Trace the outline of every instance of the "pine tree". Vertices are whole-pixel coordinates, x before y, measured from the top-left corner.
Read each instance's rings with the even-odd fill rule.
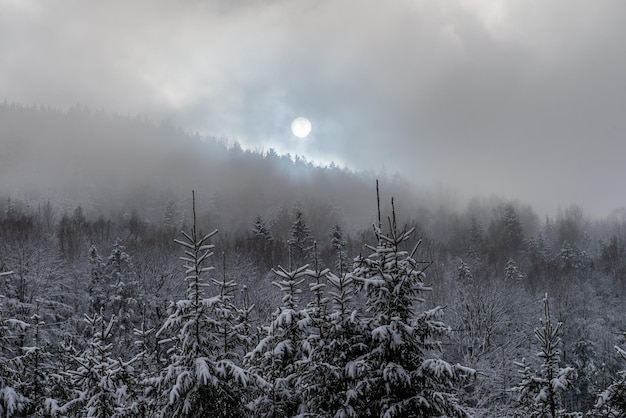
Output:
[[[150,389],[149,383],[152,372],[152,367],[156,362],[154,350],[151,349],[151,339],[155,330],[147,327],[146,318],[145,306],[143,306],[142,320],[139,328],[134,328],[133,333],[136,338],[134,344],[139,353],[136,356],[135,369],[133,372],[134,381],[137,382],[135,386],[129,389],[129,393],[130,403],[127,409],[135,417],[145,418],[154,416],[157,412],[157,404],[143,394]]]
[[[251,230],[254,239],[260,240],[264,244],[270,244],[273,240],[271,233],[262,217],[259,214],[254,220],[252,229]]]
[[[314,270],[308,270],[309,281],[309,288],[313,296],[306,309],[308,318],[308,326],[306,330],[304,341],[309,358],[302,362],[302,367],[299,373],[297,382],[298,392],[302,394],[302,410],[307,412],[320,414],[322,410],[319,404],[320,397],[328,391],[329,375],[334,367],[328,364],[326,353],[327,347],[330,342],[329,325],[328,299],[325,294],[326,283],[325,276],[330,273],[330,269],[325,269],[320,266],[317,255],[317,245],[314,241],[313,249],[314,257]]]
[[[263,330],[266,335],[246,357],[246,362],[253,374],[257,375],[258,385],[258,391],[252,404],[257,417],[292,417],[302,412],[303,396],[298,390],[298,377],[301,373],[304,362],[308,361],[310,352],[306,337],[310,319],[307,310],[298,308],[299,296],[302,292],[301,285],[311,273],[307,264],[294,270],[289,271],[280,266],[272,271],[279,279],[272,283],[279,288],[283,294],[282,302],[283,306],[277,309],[273,316],[271,324]]]
[[[545,317],[542,321],[542,327],[535,329],[535,335],[539,343],[540,351],[537,355],[542,362],[540,372],[534,376],[526,361],[516,364],[520,369],[521,383],[512,390],[520,393],[520,405],[526,416],[533,417],[548,417],[552,418],[570,416],[562,407],[561,397],[563,392],[571,386],[576,377],[576,370],[570,367],[560,368],[559,364],[561,352],[558,347],[561,342],[559,335],[561,326],[560,322],[554,324],[551,320],[547,293],[543,300]]]
[[[512,257],[514,257],[521,248],[524,241],[523,228],[513,204],[507,204],[499,209],[499,213],[496,213],[490,224],[488,229],[489,251],[489,258],[491,263],[500,271],[504,268],[506,261]]]
[[[254,220],[251,230],[252,236],[252,244],[255,256],[256,256],[257,262],[269,268],[272,264],[274,256],[273,252],[274,248],[274,240],[270,230],[261,216],[257,216]]]
[[[367,352],[349,366],[357,381],[350,399],[357,417],[390,417],[433,416],[468,417],[468,413],[459,403],[455,394],[455,385],[474,373],[472,369],[450,364],[438,357],[440,350],[439,339],[450,332],[449,327],[442,321],[443,309],[438,307],[420,313],[416,313],[417,305],[423,302],[421,294],[431,289],[423,283],[424,273],[420,266],[413,258],[419,244],[410,253],[400,247],[410,239],[414,229],[398,230],[394,209],[387,234],[383,233],[379,225],[374,225],[374,230],[378,243],[376,247],[368,246],[372,253],[366,258],[360,257],[351,276],[366,291],[366,321],[367,333],[364,339],[368,345]]]
[[[307,372],[303,373],[301,379],[306,390],[303,390],[307,410],[318,416],[343,417],[358,417],[357,413],[352,404],[356,382],[355,377],[360,363],[359,359],[367,351],[364,342],[365,326],[357,310],[353,308],[353,301],[355,293],[355,283],[351,276],[345,272],[339,276],[327,271],[325,276],[329,289],[328,298],[329,312],[324,316],[326,322],[323,328],[323,337],[312,349]]]
[[[243,351],[244,355],[248,353],[252,347],[254,335],[253,330],[252,314],[255,308],[255,304],[251,303],[247,286],[243,285],[241,291],[241,306],[236,308],[237,322],[237,327],[239,339],[239,344]]]
[[[331,247],[336,255],[336,259],[334,267],[340,276],[347,272],[349,267],[348,264],[348,257],[346,251],[346,241],[344,240],[344,236],[342,228],[338,225],[335,225],[332,229],[330,233],[331,241]]]
[[[472,217],[471,221],[470,230],[470,244],[467,253],[471,260],[479,261],[483,259],[485,251],[485,241],[483,228],[476,218]]]
[[[90,267],[90,279],[89,292],[91,309],[96,312],[98,312],[108,303],[108,296],[105,269],[105,265],[95,245],[91,245],[88,255]]]
[[[117,325],[115,330],[117,342],[114,351],[117,355],[128,351],[133,344],[131,331],[135,326],[135,319],[139,304],[137,297],[139,287],[130,255],[126,253],[125,248],[116,240],[106,261],[101,258],[96,248],[93,244],[89,251],[89,261],[91,268],[91,281],[89,289],[92,309],[97,312],[104,308],[105,314],[114,315],[117,319]]]
[[[170,346],[168,364],[158,377],[150,380],[150,384],[156,389],[156,394],[164,400],[161,410],[161,417],[237,417],[246,415],[244,389],[248,383],[247,372],[227,358],[220,358],[224,346],[220,343],[224,324],[219,313],[225,299],[219,295],[206,298],[206,290],[209,284],[205,276],[215,269],[211,266],[206,266],[214,247],[209,241],[217,232],[217,230],[201,238],[197,236],[194,193],[193,214],[193,223],[190,235],[183,232],[184,240],[176,240],[185,250],[184,263],[187,285],[186,298],[171,304],[168,318],[156,335],[162,338],[159,342]]]
[[[503,218],[502,220],[504,225],[504,244],[508,250],[514,253],[520,249],[524,239],[522,226],[515,209],[510,203],[505,208]]]
[[[291,237],[290,241],[291,261],[296,265],[303,265],[310,259],[312,259],[311,252],[313,240],[309,226],[305,223],[304,215],[300,208],[296,207],[294,214],[295,219],[291,227]]]
[[[535,409],[537,393],[538,395],[544,382],[544,379],[538,376],[533,369],[527,362],[524,357],[521,362],[515,362],[515,364],[518,368],[518,372],[520,377],[520,384],[512,390],[519,392],[519,396],[518,401],[520,408],[525,414]]]
[[[37,301],[35,312],[31,317],[31,321],[29,329],[32,331],[32,345],[28,346],[22,347],[22,354],[16,359],[19,371],[18,375],[21,376],[18,386],[18,391],[28,399],[24,413],[33,417],[41,417],[46,416],[48,408],[46,405],[48,399],[51,395],[51,382],[52,376],[51,370],[54,367],[51,360],[52,354],[48,351],[42,335],[42,328],[45,324],[39,312],[39,304]]]
[[[176,202],[172,200],[168,201],[168,202],[163,215],[163,226],[168,232],[176,230],[178,225],[177,220],[178,214],[177,216],[177,211]]]
[[[131,349],[133,343],[131,331],[135,328],[137,314],[140,312],[137,298],[138,292],[138,281],[134,271],[131,256],[125,251],[125,247],[120,244],[119,240],[116,240],[109,256],[106,262],[105,267],[109,289],[109,298],[106,309],[110,312],[117,318],[116,332],[117,348],[116,353],[126,352]]]
[[[469,265],[462,260],[458,268],[458,277],[461,283],[469,284],[473,284],[474,282],[474,277],[471,269]]]
[[[22,332],[29,326],[25,322],[10,318],[4,318],[2,306],[0,304],[0,416],[5,417],[15,416],[23,412],[26,408],[29,400],[26,396],[17,389],[20,384],[18,370],[15,363],[15,352],[13,351],[15,331]],[[2,275],[11,275],[8,272]]]
[[[511,284],[516,283],[521,283],[524,277],[523,273],[519,269],[516,262],[512,259],[509,259],[506,265],[505,270],[505,278],[506,282]]]
[[[127,416],[126,411],[128,399],[128,386],[137,382],[131,382],[127,373],[130,365],[135,359],[131,359],[127,364],[120,360],[113,359],[111,351],[112,346],[111,339],[115,318],[113,317],[106,323],[101,310],[101,314],[86,315],[85,321],[92,328],[93,334],[87,350],[81,355],[74,358],[77,368],[68,372],[71,384],[74,389],[74,396],[70,401],[52,412],[58,414],[79,417],[107,418]]]
[[[237,319],[237,309],[234,303],[234,299],[237,288],[237,284],[232,280],[227,279],[226,268],[226,257],[223,252],[223,270],[221,280],[213,278],[211,281],[218,291],[217,297],[218,301],[215,308],[215,313],[219,322],[218,332],[219,336],[219,351],[218,358],[228,358],[234,360],[239,363],[241,353],[236,352],[241,341]]]
[[[605,390],[600,393],[594,407],[594,412],[596,416],[601,417],[617,418],[626,416],[626,369],[617,372],[617,376],[611,385]],[[622,359],[626,361],[626,350],[616,346],[615,348]]]

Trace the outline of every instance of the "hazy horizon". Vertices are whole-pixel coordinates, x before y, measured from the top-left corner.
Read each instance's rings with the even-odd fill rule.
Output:
[[[573,203],[580,205],[589,216],[602,217],[626,205],[626,197],[619,192],[626,169],[621,160],[625,150],[626,119],[621,115],[626,91],[624,50],[626,4],[620,2],[463,0],[403,1],[382,5],[375,1],[299,2],[154,1],[87,3],[71,0],[53,2],[0,0],[0,78],[1,100],[26,105],[41,105],[65,111],[78,104],[107,114],[140,115],[157,124],[170,123],[192,133],[238,141],[247,149],[297,154],[317,163],[334,162],[358,171],[398,173],[419,187],[443,188],[463,200],[476,196],[500,196],[530,204],[539,214],[553,215]],[[306,141],[294,137],[288,126],[297,116],[309,117],[314,129]]]

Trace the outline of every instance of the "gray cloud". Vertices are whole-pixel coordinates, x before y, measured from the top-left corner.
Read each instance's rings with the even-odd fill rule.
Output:
[[[626,204],[619,192],[624,175],[626,86],[625,3],[620,1],[589,2],[580,0],[484,1],[457,0],[380,2],[371,0],[234,2],[222,1],[127,1],[87,2],[75,0],[0,0],[0,90],[8,101],[67,108],[78,103],[112,112],[145,115],[158,121],[169,119],[192,131],[227,136],[254,148],[276,147],[279,151],[304,154],[310,159],[340,161],[358,169],[399,171],[421,184],[444,183],[467,195],[492,192],[522,199],[549,213],[574,201],[594,214],[603,215],[615,207]],[[289,131],[290,119],[302,114],[313,120],[314,132],[309,141],[294,141]]]

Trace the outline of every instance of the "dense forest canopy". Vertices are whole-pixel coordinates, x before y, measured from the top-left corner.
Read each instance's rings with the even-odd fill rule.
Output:
[[[447,192],[422,189],[397,176],[381,177],[334,166],[319,167],[297,156],[282,156],[269,149],[257,153],[220,139],[199,137],[165,124],[158,127],[140,118],[113,116],[80,108],[67,112],[5,104],[0,106],[0,351],[0,414],[18,416],[154,416],[206,416],[208,410],[237,411],[238,416],[294,416],[308,413],[318,416],[411,416],[418,410],[426,416],[581,416],[624,416],[624,349],[626,273],[626,211],[618,209],[604,219],[590,219],[580,206],[572,205],[549,217],[539,216],[529,204],[495,197],[458,201]],[[329,394],[328,382],[341,389]]]

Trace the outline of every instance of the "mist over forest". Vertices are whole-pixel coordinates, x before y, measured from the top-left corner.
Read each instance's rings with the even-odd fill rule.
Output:
[[[289,208],[297,202],[309,206],[313,212],[324,212],[324,228],[335,222],[345,223],[351,229],[370,222],[375,211],[370,207],[375,198],[373,185],[378,173],[359,173],[333,165],[320,167],[297,155],[278,155],[274,149],[255,151],[242,149],[239,144],[224,138],[204,137],[188,133],[168,123],[157,125],[143,118],[116,116],[79,107],[63,112],[43,107],[26,107],[6,104],[0,106],[0,139],[3,152],[0,156],[0,186],[5,199],[10,197],[32,206],[48,201],[59,211],[70,211],[79,204],[89,218],[120,216],[125,212],[134,212],[145,221],[160,222],[169,201],[180,202],[182,213],[189,210],[190,190],[196,190],[203,213],[212,217],[215,224],[224,224],[230,231],[245,229],[256,215],[271,216],[282,207]],[[417,200],[418,189],[411,187],[409,182],[392,173],[382,174],[387,194],[401,188],[411,193],[405,204],[411,204]],[[427,197],[422,197],[425,206],[436,209]],[[440,192],[441,198],[451,198]]]
[[[202,137],[166,123],[157,125],[141,117],[117,116],[76,106],[67,112],[5,103],[0,106],[0,366],[0,407],[3,416],[301,416],[480,416],[623,416],[625,303],[626,281],[626,210],[617,209],[604,219],[590,218],[580,206],[572,205],[544,218],[523,202],[491,196],[462,201],[444,188],[417,187],[415,180],[389,173],[357,172],[334,165],[318,166],[296,155],[280,155],[272,149],[253,151],[222,138]]]
[[[235,1],[111,0],[0,0],[0,391],[0,417],[319,418],[626,417],[626,197],[622,191],[626,168],[625,2],[576,0],[395,0]]]

